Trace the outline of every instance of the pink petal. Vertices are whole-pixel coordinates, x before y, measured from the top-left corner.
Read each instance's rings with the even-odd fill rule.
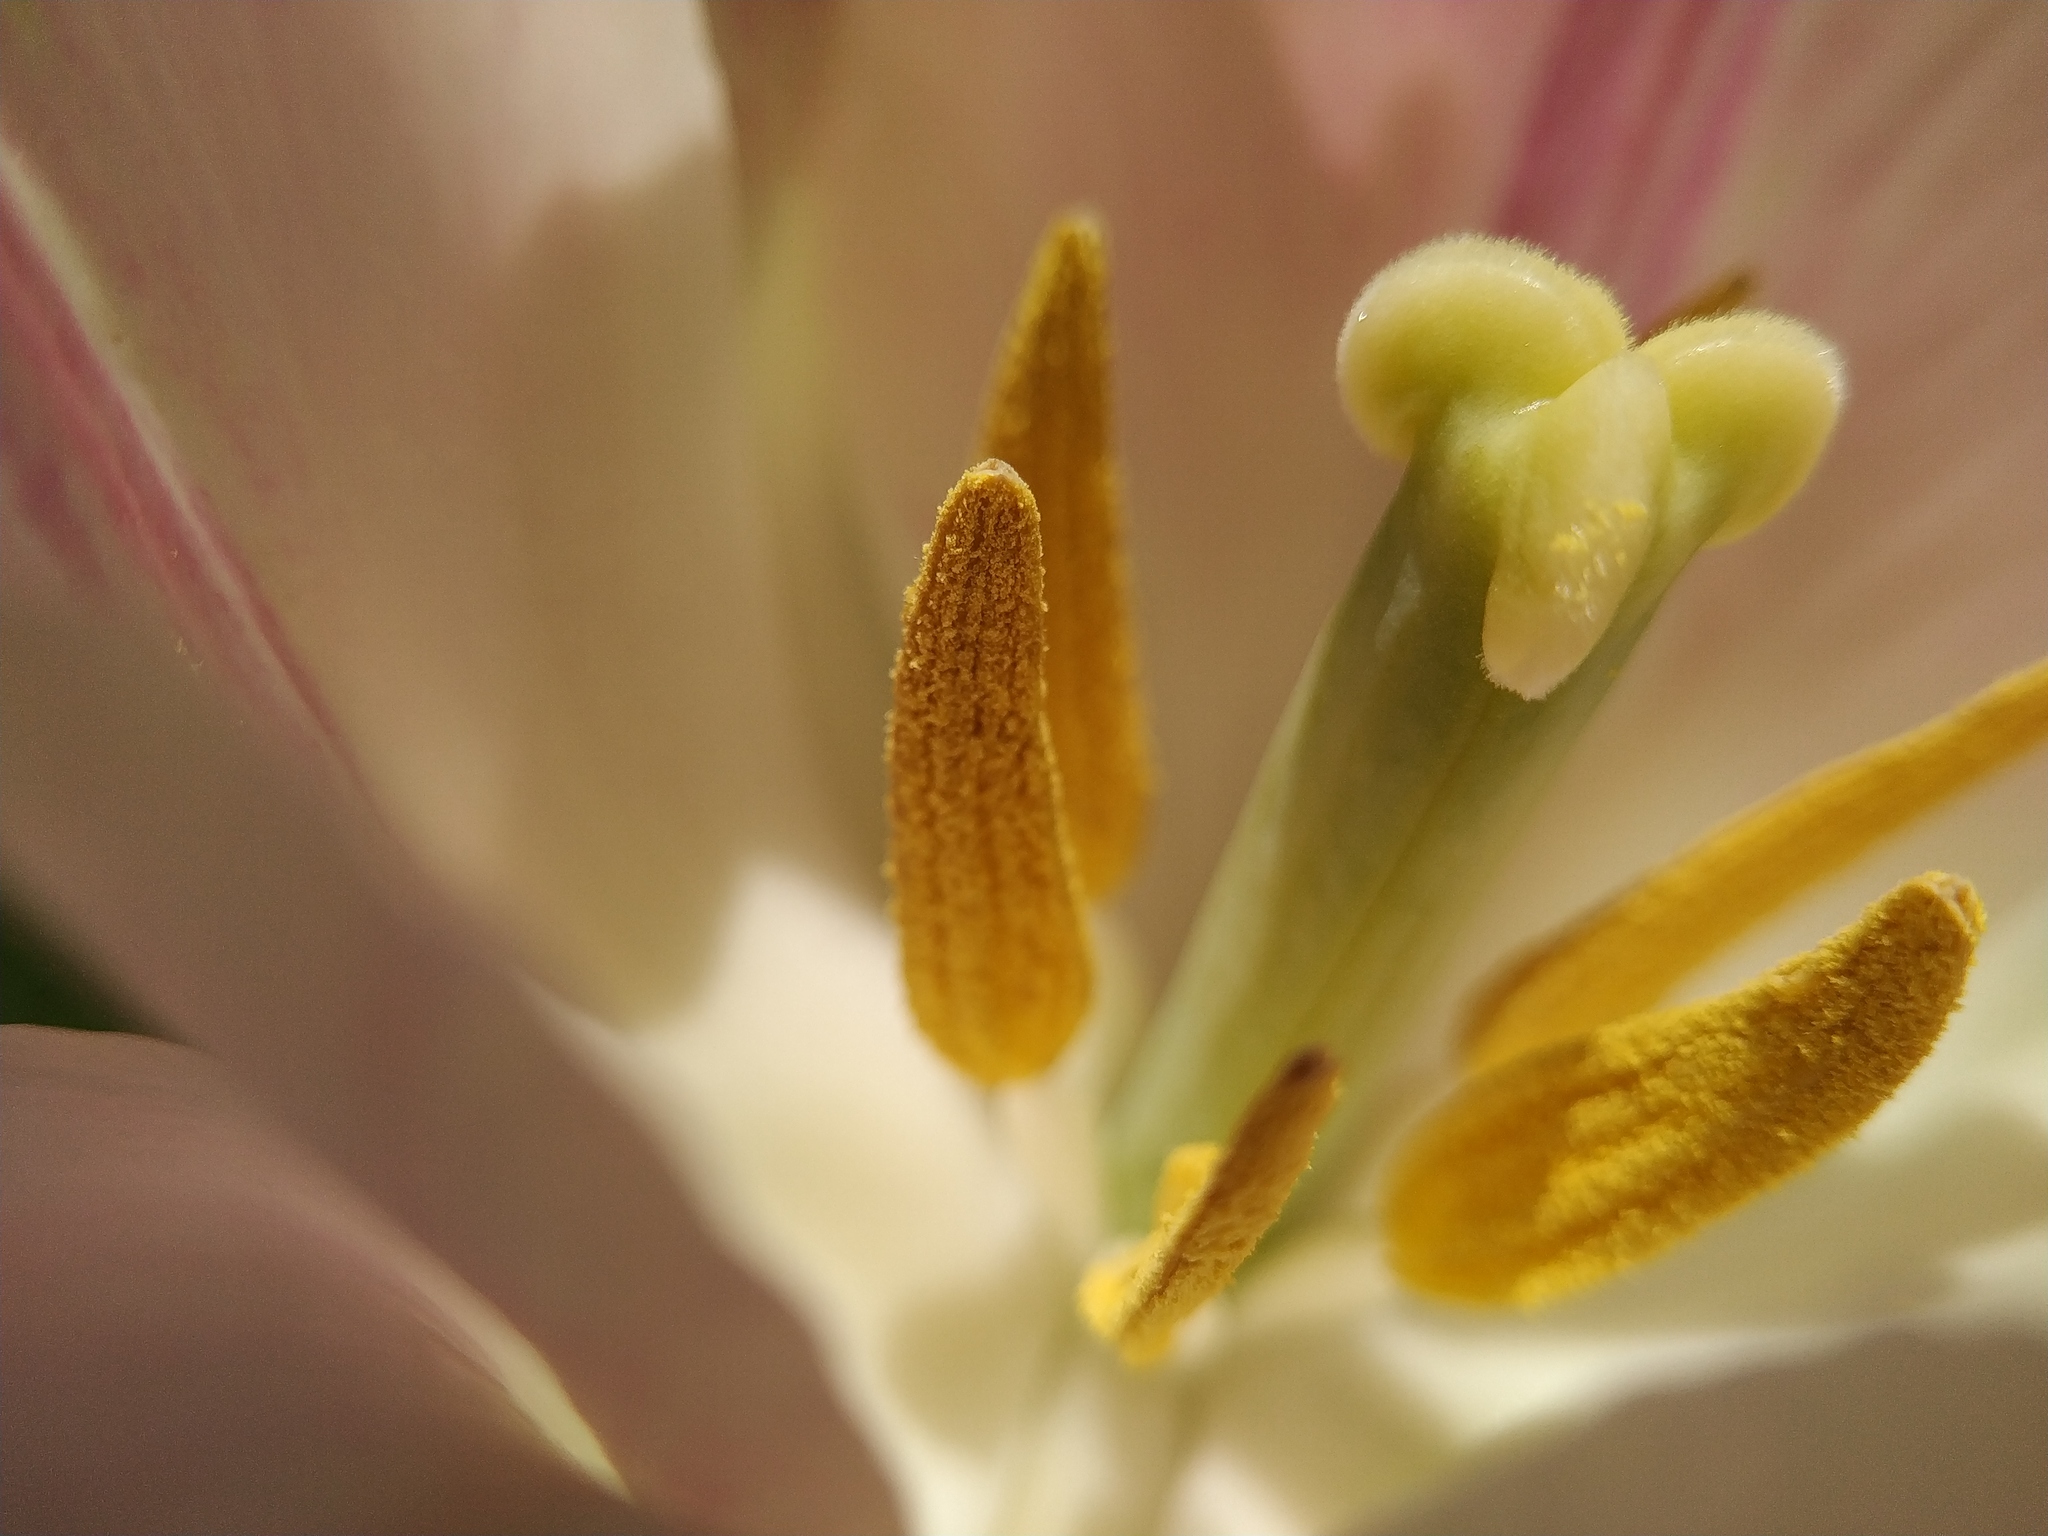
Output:
[[[0,67],[6,141],[76,236],[70,299],[93,298],[90,347],[68,332],[10,220],[1,268],[9,394],[28,408],[7,444],[19,499],[45,530],[113,523],[119,538],[69,539],[102,555],[114,544],[176,590],[187,642],[230,674],[271,678],[324,714],[382,810],[430,866],[562,985],[614,1014],[663,1006],[690,980],[749,816],[772,821],[780,752],[763,740],[765,619],[740,485],[729,215],[719,91],[690,8],[628,5],[162,9],[88,6],[9,10]]]
[[[433,1263],[324,1168],[250,1111],[211,1062],[184,1047],[142,1039],[11,1026],[0,1033],[0,1216],[8,1238],[0,1248],[0,1434],[7,1470],[0,1516],[9,1530],[625,1531],[655,1526],[570,1465],[521,1415],[463,1330],[422,1283]]]
[[[1641,323],[1676,301],[1702,222],[1711,212],[1768,61],[1782,9],[1774,0],[1730,4],[1723,0],[1678,0],[1657,5],[1578,4],[1567,11],[1555,36],[1542,83],[1522,126],[1519,162],[1492,225],[1501,232],[1530,239],[1603,278]]]
[[[1404,158],[1444,153],[1432,140],[1448,136],[1493,182],[1495,201],[1530,157],[1524,127],[1538,100],[1552,101],[1565,38],[1584,27],[1583,8],[1546,0],[1506,7],[1469,0],[1398,0],[1367,6],[1326,4],[1321,0],[1262,0],[1262,18],[1272,35],[1273,55],[1306,135],[1304,147],[1340,185],[1365,186],[1377,177],[1401,174]],[[1613,19],[1627,27],[1625,7]]]
[[[1403,141],[1402,116],[1432,106],[1448,131],[1479,147],[1478,160],[1495,168],[1496,190],[1483,227],[1534,241],[1603,278],[1640,319],[1673,303],[1704,219],[1711,213],[1765,70],[1784,9],[1778,3],[1672,0],[1658,4],[1495,5],[1466,3],[1349,7],[1299,0],[1268,0],[1266,17],[1311,146],[1327,166],[1351,174],[1414,151]]]
[[[213,1052],[302,1136],[489,1299],[544,1353],[638,1495],[687,1519],[734,1530],[874,1528],[888,1524],[886,1496],[833,1405],[795,1323],[710,1245],[659,1153],[541,1020],[528,996],[481,956],[384,840],[338,813],[328,786],[236,720],[200,674],[121,629],[14,590],[0,612],[1,848],[10,881],[154,1017]]]

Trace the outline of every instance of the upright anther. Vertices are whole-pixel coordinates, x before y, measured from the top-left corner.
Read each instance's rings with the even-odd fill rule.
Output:
[[[1007,465],[991,461],[967,472],[946,499],[905,604],[886,745],[891,876],[906,988],[918,1025],[946,1057],[987,1084],[1037,1073],[1055,1059],[1087,1009],[1091,970],[1078,886],[1063,821],[1061,787],[1046,718],[1044,577],[1037,506],[1028,487]]]
[[[1048,708],[1078,868],[1086,894],[1099,899],[1122,881],[1141,843],[1151,786],[1150,760],[1131,617],[1121,523],[1119,478],[1112,449],[1107,258],[1099,225],[1083,215],[1059,217],[1045,233],[997,361],[982,434],[982,454],[1012,465],[1037,498],[1044,546],[1048,652]]]

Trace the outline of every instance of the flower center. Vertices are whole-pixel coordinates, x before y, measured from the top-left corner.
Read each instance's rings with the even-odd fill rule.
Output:
[[[1411,252],[1367,285],[1339,342],[1339,388],[1366,441],[1409,462],[1401,487],[1297,684],[1173,977],[1104,1109],[1096,1137],[1110,1230],[1138,1236],[1087,1269],[1077,1298],[1084,1318],[1134,1364],[1166,1353],[1177,1323],[1223,1288],[1274,1222],[1314,1213],[1371,1153],[1372,1084],[1414,1028],[1417,1005],[1462,917],[1686,562],[1706,544],[1755,528],[1797,491],[1825,446],[1843,390],[1833,349],[1795,322],[1705,299],[1636,347],[1606,291],[1532,249],[1466,236]],[[1468,1033],[1469,1072],[1400,1150],[1381,1204],[1391,1264],[1411,1286],[1468,1301],[1533,1305],[1637,1263],[1812,1160],[1859,1125],[1924,1058],[1959,998],[1983,917],[1968,884],[1936,874],[1898,888],[1836,938],[1734,994],[1665,1013],[1646,1013],[1681,975],[1775,906],[1911,816],[2048,734],[2048,664],[1941,722],[1818,776],[1708,839],[1511,970]],[[888,742],[891,872],[910,1004],[925,1035],[962,1070],[988,1084],[1042,1071],[1082,1021],[1090,986],[1084,903],[1113,889],[1139,845],[1150,781],[1110,454],[1106,269],[1095,227],[1070,217],[1048,233],[998,363],[979,465],[948,496],[906,604]]]

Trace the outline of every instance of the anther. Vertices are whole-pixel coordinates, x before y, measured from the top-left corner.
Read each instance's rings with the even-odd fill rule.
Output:
[[[1165,1160],[1154,1204],[1154,1228],[1150,1236],[1122,1254],[1092,1265],[1076,1294],[1081,1315],[1099,1335],[1116,1345],[1127,1364],[1156,1362],[1170,1346],[1176,1326],[1224,1288],[1277,1217],[1309,1161],[1315,1137],[1338,1098],[1339,1074],[1336,1059],[1320,1047],[1307,1047],[1290,1058],[1244,1112],[1225,1147],[1200,1142],[1176,1148]]]
[[[1054,1061],[1086,1010],[1091,975],[1078,887],[1063,825],[1060,784],[1045,715],[1045,609],[1038,510],[1029,489],[1007,465],[989,461],[967,472],[946,499],[905,604],[887,739],[890,872],[907,992],[917,1023],[938,1049],[966,1073],[990,1083],[1037,1073]]]
[[[1466,1064],[1471,1071],[1656,1005],[1677,981],[1800,892],[1847,865],[1878,841],[2048,737],[2048,662],[2040,662],[2001,681],[1942,717],[1826,766],[1724,824],[1627,889],[1512,963],[1475,1002],[1466,1027]]]
[[[1729,313],[1747,306],[1760,286],[1754,274],[1744,269],[1735,269],[1688,295],[1650,325],[1643,334],[1645,340],[1685,323]]]
[[[1406,1283],[1425,1293],[1477,1304],[1539,1305],[1576,1291],[1652,1256],[1813,1162],[1856,1130],[1926,1057],[1960,998],[1985,916],[1967,882],[1931,873],[1897,887],[1833,939],[1733,993],[1679,1009],[1627,1018],[1529,1052],[1464,1081],[1408,1139],[1385,1188],[1383,1210],[1391,1265]]]
[[[1064,790],[1067,821],[1084,890],[1098,899],[1121,882],[1141,844],[1150,793],[1151,772],[1124,558],[1119,479],[1112,448],[1106,252],[1100,229],[1091,218],[1071,214],[1054,221],[1042,241],[995,368],[982,434],[982,453],[1011,464],[1032,489],[1040,511],[1045,559],[1048,709]]]

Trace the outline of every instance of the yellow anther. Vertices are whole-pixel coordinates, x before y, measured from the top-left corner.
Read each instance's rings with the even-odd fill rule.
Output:
[[[1053,222],[1041,244],[997,362],[982,437],[983,454],[1010,463],[1032,489],[1040,511],[1045,559],[1048,707],[1064,790],[1067,821],[1084,890],[1098,898],[1121,882],[1142,841],[1151,785],[1148,739],[1140,691],[1122,537],[1119,480],[1112,449],[1106,253],[1096,222],[1072,213]]]
[[[970,1076],[990,1083],[1037,1073],[1056,1059],[1087,1007],[1090,967],[1077,884],[1062,822],[1060,783],[1045,717],[1045,611],[1038,511],[1029,488],[1007,465],[989,461],[967,472],[946,499],[905,604],[886,745],[891,877],[907,992],[918,1024],[940,1051]]]
[[[1756,278],[1748,271],[1737,269],[1691,294],[1657,319],[1643,334],[1646,339],[1689,322],[1732,312],[1748,305],[1758,287]]]
[[[1682,977],[1803,889],[1842,868],[1880,839],[2048,737],[2048,661],[2013,674],[1932,723],[1826,766],[1713,831],[1665,865],[1511,964],[1477,1001],[1466,1030],[1466,1062],[1473,1071],[1655,1005]]]
[[[1078,1311],[1099,1335],[1116,1345],[1127,1364],[1140,1365],[1156,1362],[1170,1347],[1176,1326],[1225,1287],[1278,1215],[1309,1161],[1316,1135],[1338,1098],[1339,1074],[1335,1058],[1318,1046],[1295,1053],[1244,1112],[1225,1147],[1204,1143],[1179,1146],[1165,1160],[1155,1200],[1153,1233],[1127,1251],[1090,1267],[1077,1292]]]
[[[1559,1298],[1648,1258],[1806,1166],[1849,1135],[1894,1092],[1931,1049],[1961,995],[1984,917],[1968,884],[1932,873],[1899,886],[1833,939],[1734,993],[1684,1008],[1629,1018],[1525,1054],[1462,1083],[1408,1139],[1387,1184],[1383,1208],[1391,1265],[1404,1281],[1422,1292],[1471,1303],[1534,1306]]]

